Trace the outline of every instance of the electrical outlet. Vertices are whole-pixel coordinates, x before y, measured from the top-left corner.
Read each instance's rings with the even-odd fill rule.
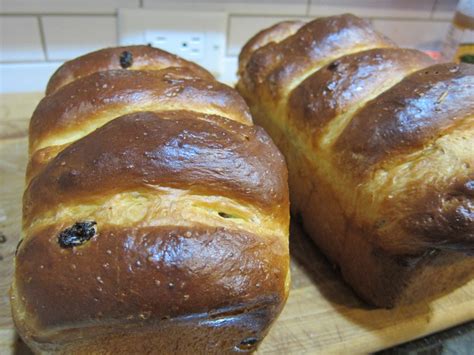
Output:
[[[202,32],[184,32],[162,31],[147,31],[145,35],[146,42],[150,44],[154,47],[161,48],[176,54],[186,59],[193,60],[202,59],[205,55],[204,43],[206,42],[206,35]]]
[[[132,9],[120,9],[118,19],[119,45],[147,44],[170,52],[197,63],[209,70],[218,79],[223,75],[223,62],[225,55],[226,41],[227,13],[222,12],[172,11]]]

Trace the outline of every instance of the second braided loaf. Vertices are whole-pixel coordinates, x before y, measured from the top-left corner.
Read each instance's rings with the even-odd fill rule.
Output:
[[[400,48],[372,28],[365,20],[349,14],[317,19],[308,23],[284,22],[262,31],[249,41],[240,54],[239,81],[237,88],[247,101],[257,123],[265,127],[287,159],[293,214],[301,216],[305,229],[331,260],[338,265],[344,277],[361,296],[373,304],[386,307],[409,303],[447,291],[470,280],[474,275],[474,93],[474,66],[466,64],[435,64],[432,59],[420,51]]]

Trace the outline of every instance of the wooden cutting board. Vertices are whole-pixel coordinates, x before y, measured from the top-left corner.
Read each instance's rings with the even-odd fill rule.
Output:
[[[259,354],[350,353],[365,353],[379,350],[474,319],[474,281],[429,304],[423,303],[392,310],[372,309],[363,304],[342,281],[329,264],[297,226],[293,224],[291,233],[292,273],[292,288],[286,307],[263,342],[258,352]],[[12,273],[14,251],[19,237],[21,214],[21,200],[26,162],[27,134],[28,119],[41,96],[40,94],[0,96],[0,232],[6,239],[0,246],[0,354],[15,354],[28,353],[28,349],[19,341],[12,324],[7,293]],[[5,238],[0,236],[0,242]]]

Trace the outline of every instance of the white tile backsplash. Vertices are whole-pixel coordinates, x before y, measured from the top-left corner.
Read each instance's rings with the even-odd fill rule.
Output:
[[[371,20],[374,26],[403,46],[425,49],[436,49],[444,38],[458,0],[80,0],[0,0],[0,65],[9,64],[1,69],[3,90],[9,89],[30,91],[39,87],[43,88],[46,73],[52,62],[57,63],[103,47],[113,46],[119,43],[129,43],[124,39],[138,36],[127,29],[126,22],[119,23],[118,12],[154,9],[162,10],[166,9],[177,10],[181,13],[200,11],[221,11],[229,15],[224,20],[227,24],[217,32],[225,38],[225,51],[219,55],[222,71],[221,79],[228,83],[234,83],[238,55],[243,45],[260,30],[280,21],[288,19],[306,19],[350,12]],[[22,71],[32,73],[39,71],[40,81],[23,79],[5,85],[6,80],[14,80]],[[178,14],[173,20],[179,26],[189,20]],[[160,21],[153,19],[150,26],[156,31],[160,31]],[[31,62],[17,67],[12,64]],[[144,38],[138,42],[147,42]],[[28,69],[28,65],[35,69]]]
[[[209,70],[213,75],[219,75],[222,71],[222,60],[225,55],[226,47],[227,13],[223,12],[194,11],[188,12],[159,9],[136,9],[132,10],[119,11],[119,45],[149,44],[193,61]],[[180,21],[176,21],[179,17]]]
[[[11,16],[8,17],[0,16],[0,62],[11,61],[36,61],[45,59],[44,52],[42,47],[38,19],[37,17]]]
[[[423,18],[427,19],[431,17],[431,12],[435,4],[435,0],[350,0],[311,0],[309,14],[316,17],[340,14],[343,13],[351,13],[363,17],[399,18]]]
[[[402,20],[388,20],[373,20],[372,23],[375,28],[388,36],[398,44],[403,47],[410,47],[428,50],[439,50],[441,42],[443,41],[447,33],[450,22],[438,21],[434,22],[430,21]]]
[[[202,0],[204,1],[196,0],[143,0],[143,6],[146,8],[159,8],[175,10],[177,9],[185,11],[189,10],[208,11],[224,11],[235,14],[248,14],[271,15],[306,15],[308,4],[308,0],[261,0],[257,1],[253,0]]]
[[[285,17],[258,17],[254,16],[250,17],[240,16],[231,16],[229,24],[229,32],[227,50],[227,55],[232,56],[238,56],[239,53],[243,45],[258,32],[272,25],[285,20],[296,20],[300,19],[305,20],[310,20],[310,18],[296,17],[287,16]]]
[[[29,92],[44,92],[47,83],[50,77],[54,72],[63,62],[43,62],[41,63],[0,63],[0,93]]]
[[[237,80],[237,76],[238,58],[234,56],[230,57],[226,56],[223,60],[223,70],[222,74],[219,78],[220,81],[230,86],[234,86],[236,84]]]
[[[0,0],[0,13],[9,14],[9,13],[44,14],[67,14],[71,13],[78,14],[114,14],[117,8],[128,8],[139,7],[140,3],[140,0]]]
[[[94,50],[106,47],[117,46],[117,40],[116,17],[112,16],[44,16],[42,19],[46,45],[47,57],[50,60],[65,60],[73,58]]]

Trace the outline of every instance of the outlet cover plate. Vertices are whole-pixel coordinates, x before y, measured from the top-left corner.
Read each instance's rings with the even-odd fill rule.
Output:
[[[148,44],[178,55],[201,65],[211,72],[218,80],[223,74],[223,60],[225,56],[226,40],[226,34],[228,14],[224,12],[175,11],[132,9],[119,9],[118,16],[118,36],[120,45]]]

